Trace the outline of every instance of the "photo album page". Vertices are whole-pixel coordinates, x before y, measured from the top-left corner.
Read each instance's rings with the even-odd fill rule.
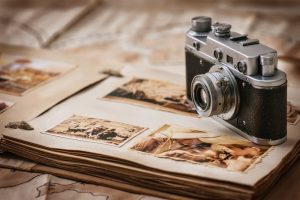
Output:
[[[221,181],[226,181],[246,185],[253,186],[260,180],[281,164],[286,156],[299,146],[299,114],[300,91],[295,88],[288,88],[288,141],[278,146],[265,146],[257,145],[245,139],[221,124],[210,118],[199,118],[191,104],[186,98],[185,85],[185,76],[178,74],[153,68],[138,68],[128,67],[123,70],[123,78],[112,77],[77,94],[54,107],[42,115],[28,122],[35,130],[27,131],[15,129],[1,130],[6,137],[55,149],[59,152],[88,152],[94,155],[101,155],[140,164],[150,168],[192,176],[209,178]]]

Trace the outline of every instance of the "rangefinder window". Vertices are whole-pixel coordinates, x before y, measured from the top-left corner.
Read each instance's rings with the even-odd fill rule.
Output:
[[[227,55],[227,60],[226,58],[227,62],[228,63],[233,64],[233,58],[231,56]]]

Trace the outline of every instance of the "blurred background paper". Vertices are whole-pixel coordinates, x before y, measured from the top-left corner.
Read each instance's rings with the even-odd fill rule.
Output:
[[[155,0],[151,1],[143,0],[78,0],[70,2],[66,0],[45,1],[31,0],[2,0],[0,4],[0,27],[2,31],[0,38],[0,43],[19,45],[24,46],[49,48],[63,51],[63,53],[74,55],[83,59],[94,60],[96,64],[109,66],[140,65],[184,65],[184,45],[185,39],[184,34],[190,26],[191,17],[202,15],[210,16],[213,20],[232,24],[232,30],[240,33],[244,33],[277,50],[281,59],[300,60],[300,3],[296,0],[276,0],[251,1],[245,0],[241,1],[233,0],[219,1],[215,0],[209,1],[203,0],[199,1],[193,0],[182,1],[174,0]]]
[[[154,0],[150,2],[145,0],[104,0],[97,6],[81,19],[62,35],[54,40],[49,44],[49,48],[62,50],[66,53],[75,54],[84,58],[97,60],[101,56],[101,64],[110,65],[156,65],[160,66],[165,65],[184,65],[184,45],[185,39],[184,34],[190,27],[190,22],[192,17],[202,15],[206,15],[212,17],[213,21],[218,21],[232,24],[232,30],[241,33],[247,34],[252,38],[257,38],[263,43],[273,48],[277,49],[280,57],[296,59],[300,59],[300,29],[298,28],[300,24],[300,4],[293,0],[287,1],[270,1],[266,0],[262,1],[200,1],[190,0],[186,1],[170,0]]]
[[[41,47],[45,46],[66,29],[92,8],[96,1],[90,0],[76,0],[72,1],[62,0],[48,0],[44,1],[34,0],[2,0],[0,3],[0,27],[1,31],[0,38],[0,42],[2,43],[25,46],[32,47]]]

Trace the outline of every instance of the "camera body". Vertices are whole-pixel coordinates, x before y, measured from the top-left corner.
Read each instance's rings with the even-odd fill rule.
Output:
[[[277,51],[262,44],[257,39],[250,39],[245,35],[230,31],[232,25],[221,23],[212,23],[210,17],[196,17],[192,19],[192,27],[186,34],[186,43],[185,47],[186,63],[186,78],[187,98],[194,103],[196,110],[200,116],[208,117],[212,116],[217,120],[246,138],[255,143],[265,145],[276,145],[286,141],[287,129],[286,117],[287,115],[286,107],[287,99],[287,81],[286,74],[277,68]]]

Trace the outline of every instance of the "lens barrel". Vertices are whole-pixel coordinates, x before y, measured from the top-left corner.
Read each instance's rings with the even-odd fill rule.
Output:
[[[201,109],[205,111],[209,108],[211,100],[209,94],[209,92],[205,85],[199,84],[198,83],[195,87],[195,100],[198,104]]]
[[[196,109],[199,115],[207,117],[217,115],[223,119],[226,120],[234,118],[238,111],[239,105],[239,95],[238,86],[235,78],[227,67],[222,65],[214,65],[208,73],[195,76],[192,82],[191,89],[192,99]]]

